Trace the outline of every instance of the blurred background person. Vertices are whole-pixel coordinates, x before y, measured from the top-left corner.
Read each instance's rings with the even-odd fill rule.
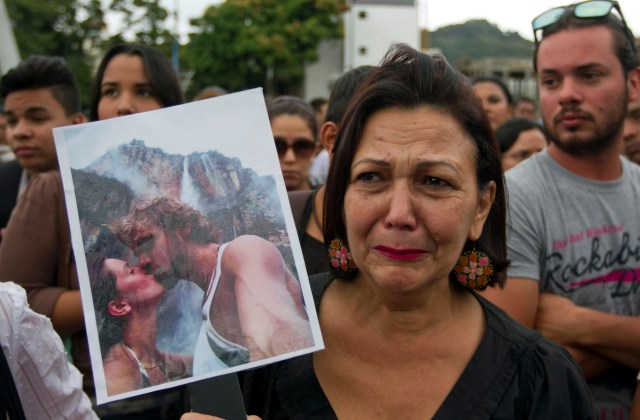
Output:
[[[91,94],[90,115],[90,121],[97,121],[182,104],[184,100],[176,74],[167,58],[155,48],[139,44],[119,44],[108,50],[98,67]]]
[[[0,164],[10,161],[15,159],[15,156],[11,150],[7,140],[6,131],[6,116],[4,113],[4,107],[0,102]]]
[[[543,150],[547,145],[547,141],[542,126],[533,120],[520,118],[512,118],[497,129],[496,135],[500,148],[503,170],[506,171],[525,160],[534,154]]]
[[[315,186],[310,179],[310,169],[315,153],[318,132],[315,113],[312,107],[303,100],[292,96],[279,96],[268,102],[267,109],[282,172],[287,190],[292,191],[310,189]]]
[[[329,269],[322,230],[322,222],[324,214],[324,185],[320,185],[316,190],[303,190],[293,191],[288,194],[301,245],[307,271],[310,274],[325,272]],[[337,79],[333,85],[330,96],[324,123],[320,129],[320,142],[324,150],[330,155],[338,133],[340,121],[349,102],[360,86],[376,67],[372,66],[360,66],[346,72]]]
[[[317,150],[310,169],[310,174],[311,184],[318,185],[324,184],[328,172],[329,164],[329,153],[323,146],[321,142],[317,142]],[[328,104],[328,99],[321,97],[317,97],[308,102],[315,111],[316,115],[316,126],[320,129],[325,121]]]
[[[202,89],[191,101],[195,101],[222,96],[228,94],[227,90],[219,86],[209,86]]]
[[[513,117],[516,118],[523,118],[532,120],[537,121],[539,117],[537,115],[537,107],[535,102],[532,98],[522,96],[515,102]]]
[[[309,103],[314,110],[316,114],[316,118],[317,126],[320,127],[325,120],[325,116],[327,111],[328,103],[328,99],[321,97],[316,97],[309,101]]]
[[[624,144],[624,155],[630,160],[640,165],[640,97],[634,100],[629,102],[624,122],[623,134]]]
[[[86,117],[81,113],[80,93],[73,73],[62,57],[44,56],[31,56],[0,77],[0,96],[4,101],[4,115],[6,126],[4,133],[16,159],[0,165],[0,229],[5,227],[20,195],[24,192],[30,179],[41,172],[58,169],[58,162],[51,128],[86,122]]]
[[[493,131],[495,132],[497,128],[513,117],[513,97],[505,83],[499,78],[490,76],[473,78],[472,84],[474,92],[481,100],[484,111],[489,119]]]

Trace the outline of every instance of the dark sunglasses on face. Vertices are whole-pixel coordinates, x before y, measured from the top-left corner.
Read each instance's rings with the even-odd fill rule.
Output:
[[[535,43],[538,44],[542,38],[538,36],[538,32],[549,26],[557,22],[565,13],[572,12],[575,17],[581,19],[586,19],[603,18],[609,15],[614,8],[616,10],[625,28],[626,35],[631,43],[632,49],[635,45],[635,41],[627,25],[618,2],[611,0],[591,0],[573,4],[566,6],[554,8],[547,11],[534,18],[532,22]]]
[[[275,139],[275,143],[277,151],[279,158],[283,158],[286,154],[290,147],[292,149],[297,159],[298,158],[307,158],[313,155],[315,148],[315,144],[313,141],[301,139],[296,141],[290,146],[286,141]]]

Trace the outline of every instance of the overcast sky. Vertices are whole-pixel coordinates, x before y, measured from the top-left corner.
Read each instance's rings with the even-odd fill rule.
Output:
[[[448,0],[418,0],[420,7],[419,25],[430,30],[435,30],[443,26],[464,22],[471,19],[485,19],[497,25],[503,31],[515,31],[528,39],[532,40],[531,20],[539,14],[551,8],[576,2],[577,0]],[[188,19],[201,16],[209,5],[221,3],[221,0],[162,0],[163,5],[171,14],[177,7],[180,23],[180,32],[183,37],[190,31],[188,23]],[[640,0],[618,0],[625,15],[625,19],[636,36],[640,35]]]

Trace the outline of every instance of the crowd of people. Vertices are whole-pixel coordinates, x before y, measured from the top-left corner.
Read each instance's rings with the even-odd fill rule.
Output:
[[[405,45],[393,45],[378,66],[362,66],[347,71],[334,83],[329,97],[307,101],[290,95],[268,98],[265,106],[310,281],[325,349],[243,372],[239,376],[247,413],[265,419],[296,418],[511,418],[640,419],[640,217],[640,54],[617,1],[591,0],[546,11],[533,20],[538,98],[514,97],[504,80],[491,76],[470,79],[455,70],[442,56],[425,54]],[[184,386],[103,405],[96,404],[79,284],[52,129],[180,105],[186,101],[169,60],[156,50],[145,45],[123,44],[110,48],[98,65],[86,118],[75,79],[62,57],[31,56],[0,77],[0,148],[0,197],[0,376],[14,378],[0,387],[0,409],[14,418],[210,418],[190,411]],[[109,395],[148,387],[308,347],[314,342],[299,284],[277,248],[265,238],[245,234],[223,244],[216,229],[199,211],[173,198],[161,197],[132,204],[127,214],[108,227],[126,253],[86,255],[95,312],[108,335],[99,339]],[[158,301],[183,278],[203,291],[202,322],[193,354],[174,354],[156,347]],[[229,94],[223,87],[207,87],[193,101]],[[259,304],[266,296],[280,303],[269,307]],[[36,341],[25,331],[43,331]]]

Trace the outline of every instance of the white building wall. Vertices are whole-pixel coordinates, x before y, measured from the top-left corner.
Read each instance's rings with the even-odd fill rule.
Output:
[[[12,68],[18,65],[20,61],[20,56],[17,45],[4,0],[0,0],[0,76]]]
[[[336,79],[342,74],[343,63],[343,39],[338,40],[331,40],[321,42],[318,47],[318,61],[311,63],[306,63],[305,68],[304,95],[304,99],[308,101],[314,98],[319,97],[329,98],[330,91]]]
[[[352,0],[350,10],[344,14],[345,36],[345,48],[344,71],[362,65],[378,65],[391,44],[400,42],[405,43],[419,50],[418,7],[415,0]]]
[[[350,0],[350,10],[343,14],[343,20],[345,36],[344,40],[327,41],[320,44],[318,48],[318,61],[305,66],[304,99],[309,100],[315,97],[328,97],[333,83],[343,72],[361,65],[378,65],[388,49],[393,43],[403,42],[419,50],[420,32],[418,14],[418,2],[414,0]]]

